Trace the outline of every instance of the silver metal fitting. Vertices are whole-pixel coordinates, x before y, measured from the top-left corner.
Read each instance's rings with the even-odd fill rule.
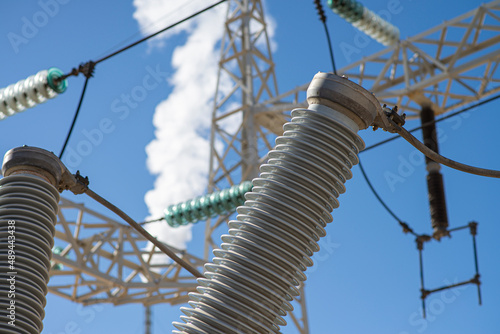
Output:
[[[4,177],[11,175],[22,174],[30,174],[40,177],[55,187],[60,192],[66,190],[70,190],[76,194],[80,194],[84,192],[88,183],[88,179],[80,177],[78,173],[75,177],[66,167],[54,153],[37,147],[22,146],[10,150],[5,154],[2,169]]]
[[[316,104],[327,106],[345,115],[351,119],[358,125],[359,129],[365,129],[373,124],[374,119],[381,110],[380,104],[376,97],[362,87],[347,79],[330,73],[318,72],[312,80],[307,90],[307,100],[310,106]]]

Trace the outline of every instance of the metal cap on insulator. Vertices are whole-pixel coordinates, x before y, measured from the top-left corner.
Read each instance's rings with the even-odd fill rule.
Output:
[[[48,70],[47,77],[47,82],[50,87],[56,92],[59,94],[63,93],[67,88],[68,84],[66,79],[62,79],[64,75],[64,74],[60,69],[53,67]]]
[[[307,102],[311,105],[317,104],[326,106],[339,112],[346,116],[355,122],[360,129],[365,129],[372,125],[379,109],[381,109],[380,103],[374,95],[359,85],[351,81],[346,77],[341,77],[331,73],[322,72],[318,72],[312,80],[307,90]]]
[[[4,177],[17,174],[28,174],[35,175],[42,178],[55,187],[59,188],[63,175],[67,172],[66,168],[57,156],[53,153],[43,149],[35,147],[21,146],[10,150],[5,154],[2,167],[2,170]]]

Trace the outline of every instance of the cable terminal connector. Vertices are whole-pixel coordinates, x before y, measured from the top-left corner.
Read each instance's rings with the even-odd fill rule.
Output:
[[[70,76],[77,76],[81,73],[87,78],[93,77],[96,63],[92,61],[87,61],[89,62],[80,64],[78,68],[74,68],[68,73],[62,76],[60,79],[61,80],[65,79]]]
[[[392,133],[396,133],[397,131],[393,124],[394,123],[399,126],[404,126],[406,118],[406,114],[398,114],[398,106],[394,106],[391,110],[385,103],[379,111],[378,109],[378,113],[373,122],[372,127],[374,131],[381,127],[385,131]]]
[[[69,190],[71,190],[75,195],[85,193],[88,188],[89,183],[89,179],[88,176],[83,177],[80,173],[79,169],[73,176],[73,178],[76,182],[72,184]]]

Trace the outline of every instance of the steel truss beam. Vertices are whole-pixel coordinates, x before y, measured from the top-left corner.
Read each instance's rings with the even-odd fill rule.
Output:
[[[70,300],[84,304],[109,303],[116,305],[131,303],[140,303],[147,305],[162,303],[177,304],[187,302],[187,293],[195,290],[197,284],[195,278],[176,263],[166,263],[156,264],[152,262],[153,255],[163,254],[155,247],[146,249],[147,240],[130,227],[79,204],[63,198],[61,202],[56,229],[55,245],[63,248],[62,253],[53,255],[53,264],[50,274],[49,292]],[[205,261],[186,252],[170,247],[184,260],[201,270]]]
[[[498,70],[500,57],[500,1],[493,1],[406,40],[401,41],[397,44],[340,69],[338,73],[344,75],[375,94],[380,102],[392,106],[396,105],[412,118],[417,118],[422,106],[429,106],[439,115],[500,92],[500,74]],[[279,102],[296,97],[307,89],[308,84],[304,84],[276,98],[271,98],[258,106],[262,112],[285,110],[279,108]],[[285,105],[289,108],[305,105],[303,101],[295,106],[293,102]]]
[[[430,105],[437,114],[442,114],[491,95],[500,91],[500,74],[498,70],[500,55],[500,1],[493,1],[480,7],[411,38],[402,41],[398,44],[343,68],[342,73],[348,75],[350,79],[357,79],[359,84],[373,92],[381,102],[390,105],[396,105],[410,116],[415,116],[419,114],[422,106]]]

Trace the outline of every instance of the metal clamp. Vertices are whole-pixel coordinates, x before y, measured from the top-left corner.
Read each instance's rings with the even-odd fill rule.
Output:
[[[385,104],[379,109],[376,117],[372,125],[374,131],[380,128],[391,133],[396,133],[397,131],[393,124],[400,126],[404,126],[406,118],[406,114],[399,114],[397,105],[391,109]]]

